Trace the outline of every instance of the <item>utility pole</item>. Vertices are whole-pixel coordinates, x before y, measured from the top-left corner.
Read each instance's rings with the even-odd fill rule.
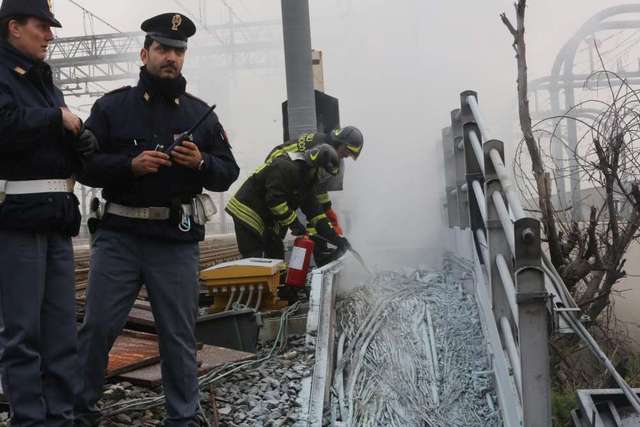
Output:
[[[289,136],[291,140],[296,140],[300,134],[317,131],[315,100],[313,81],[309,4],[308,0],[281,0],[285,55],[286,76],[287,84]]]

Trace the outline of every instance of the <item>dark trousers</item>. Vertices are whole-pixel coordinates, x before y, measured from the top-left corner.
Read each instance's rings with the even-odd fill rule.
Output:
[[[260,236],[257,232],[233,217],[237,241],[239,250],[243,258],[261,258],[284,259],[284,247],[282,239],[275,233],[273,229],[269,228],[265,230],[264,236]]]
[[[73,402],[77,387],[77,347],[75,309],[74,263],[71,239],[55,233],[38,234],[26,232],[0,230],[0,307],[3,326],[0,337],[2,380],[3,388],[11,407],[11,425],[16,427],[39,426],[71,426],[73,422]]]
[[[96,404],[103,392],[104,376],[108,361],[108,354],[116,338],[124,326],[142,284],[146,285],[159,337],[163,387],[166,398],[167,419],[165,426],[190,426],[199,409],[199,389],[197,381],[196,341],[194,333],[197,315],[199,248],[196,242],[175,242],[136,236],[116,231],[98,230],[92,247],[92,251],[85,319],[79,333],[82,388],[78,396],[76,410],[80,423],[90,424],[96,413]]]

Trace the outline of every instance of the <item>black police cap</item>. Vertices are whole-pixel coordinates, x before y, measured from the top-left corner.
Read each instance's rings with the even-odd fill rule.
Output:
[[[164,45],[179,48],[187,48],[187,39],[195,34],[196,28],[192,20],[182,14],[176,13],[164,13],[145,20],[141,25],[141,29],[150,37],[154,40]]]
[[[54,27],[62,27],[61,23],[55,18],[52,12],[52,0],[3,0],[0,9],[0,19],[21,16],[26,16],[35,17],[44,21]]]

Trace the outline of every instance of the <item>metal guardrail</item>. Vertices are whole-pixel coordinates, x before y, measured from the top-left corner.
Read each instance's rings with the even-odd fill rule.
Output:
[[[550,295],[546,289],[542,258],[539,220],[525,216],[512,175],[505,166],[503,142],[488,138],[488,130],[482,118],[475,91],[466,91],[461,94],[461,108],[451,112],[451,125],[442,131],[446,181],[446,202],[449,227],[458,232],[470,232],[476,263],[476,293],[481,307],[487,339],[493,358],[498,398],[506,426],[551,426],[551,387],[548,344],[552,314],[549,303]]]
[[[322,425],[325,403],[329,401],[329,396],[333,374],[335,335],[335,302],[337,283],[346,255],[320,268],[314,269],[311,274],[311,290],[307,323],[306,343],[309,348],[315,348],[315,361],[313,370],[310,376],[303,378],[299,403],[301,407],[300,421],[304,422],[306,426],[318,426]]]
[[[579,309],[548,256],[540,248],[540,224],[537,219],[526,217],[512,175],[505,166],[503,143],[495,139],[488,139],[487,129],[481,116],[476,93],[471,90],[461,93],[461,108],[451,111],[451,125],[442,131],[445,166],[446,204],[449,226],[454,232],[459,251],[464,253],[469,245],[476,248],[470,256],[475,260],[476,296],[480,306],[488,343],[493,355],[497,392],[506,426],[551,426],[552,419],[550,397],[549,335],[552,329],[561,330],[565,326],[579,337],[617,384],[636,414],[640,416],[640,398],[616,370],[612,362],[581,322]],[[513,399],[512,387],[517,391],[517,400]]]

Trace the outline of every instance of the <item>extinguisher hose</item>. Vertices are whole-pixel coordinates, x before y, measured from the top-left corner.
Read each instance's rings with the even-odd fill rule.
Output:
[[[354,257],[366,272],[371,276],[373,276],[373,274],[366,264],[363,257],[356,250],[351,247],[347,251],[351,252]],[[317,234],[313,236],[328,243],[334,244],[330,241],[330,240],[318,234]]]
[[[372,271],[368,268],[363,258],[357,251],[352,248],[349,248],[349,250],[359,263],[366,272],[371,276],[373,276],[373,275]]]

